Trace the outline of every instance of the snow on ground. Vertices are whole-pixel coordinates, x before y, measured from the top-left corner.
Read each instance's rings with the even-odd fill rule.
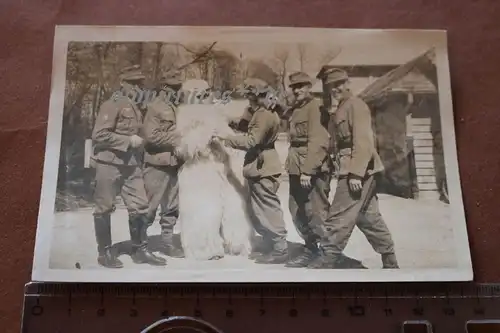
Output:
[[[446,268],[454,266],[455,256],[454,244],[448,205],[436,200],[414,200],[385,195],[380,195],[380,202],[381,211],[393,235],[401,268]],[[87,209],[75,212],[65,212],[55,214],[50,264],[50,268],[75,268],[77,262],[81,269],[100,268],[95,260],[97,255],[93,223],[92,210]],[[238,268],[245,267],[259,269],[266,269],[267,265],[257,265],[245,258],[239,257],[226,257],[219,261],[199,262],[195,263],[185,259],[178,259],[168,258],[168,269],[174,268],[203,267]],[[362,260],[364,265],[370,268],[381,267],[380,258],[373,250],[362,233],[356,228],[353,233],[345,252],[349,256]],[[112,216],[112,226],[113,240],[120,252],[126,253],[130,247],[127,212],[124,208],[119,208]],[[295,230],[288,209],[288,184],[285,180],[281,185],[279,192],[288,232],[288,240],[295,247],[302,242]],[[158,245],[160,230],[159,225],[156,221],[149,230],[150,244],[153,250]],[[125,268],[138,268],[125,253],[119,258],[124,262]],[[166,269],[145,265],[141,265],[141,269]],[[331,182],[334,190],[335,182]]]

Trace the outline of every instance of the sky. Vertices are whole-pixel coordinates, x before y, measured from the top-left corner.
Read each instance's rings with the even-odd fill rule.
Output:
[[[422,54],[441,41],[438,36],[424,33],[416,34],[403,31],[394,31],[390,33],[381,33],[374,31],[363,30],[355,32],[351,31],[336,34],[331,39],[329,35],[321,36],[322,29],[315,35],[310,34],[295,37],[286,35],[273,38],[272,33],[264,38],[259,39],[257,34],[249,34],[246,42],[230,42],[224,41],[218,42],[217,47],[230,50],[237,55],[241,54],[247,58],[258,58],[262,57],[273,58],[276,52],[282,50],[289,50],[290,54],[289,68],[296,70],[300,67],[298,59],[297,44],[302,40],[306,50],[307,67],[306,71],[311,72],[318,71],[321,66],[325,64],[325,59],[329,59],[331,64],[341,66],[362,65],[400,65]]]

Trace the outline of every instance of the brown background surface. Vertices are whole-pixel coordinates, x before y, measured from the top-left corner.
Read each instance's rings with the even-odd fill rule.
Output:
[[[164,0],[135,1],[113,0],[101,1],[89,0],[1,0],[0,5],[0,73],[1,80],[0,99],[0,187],[0,326],[4,332],[18,332],[24,284],[30,280],[32,258],[41,183],[50,88],[54,24],[153,25],[243,25],[310,26],[346,28],[403,28],[446,29],[449,33],[449,50],[460,170],[476,279],[477,282],[500,282],[500,218],[498,194],[500,189],[499,169],[500,163],[500,150],[494,148],[499,144],[500,124],[500,94],[499,85],[500,63],[500,2],[495,0],[412,0],[402,1],[392,0],[308,1]]]

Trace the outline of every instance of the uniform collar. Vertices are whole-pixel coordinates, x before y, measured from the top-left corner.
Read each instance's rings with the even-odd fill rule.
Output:
[[[314,97],[310,96],[305,99],[297,103],[296,102],[295,108],[299,108],[303,107],[308,104],[314,99],[312,98]]]
[[[259,109],[259,105],[256,106],[248,105],[247,108],[250,113],[254,113],[255,111]]]
[[[341,99],[340,99],[338,104],[335,110],[331,110],[333,111],[330,113],[334,113],[345,104],[346,101],[350,99],[350,98],[354,96],[353,94],[350,90],[343,92]]]
[[[350,90],[345,91],[342,95],[342,97],[339,104],[342,104],[354,95],[353,94]]]

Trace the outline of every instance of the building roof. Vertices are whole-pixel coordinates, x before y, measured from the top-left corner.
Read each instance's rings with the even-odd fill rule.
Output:
[[[391,64],[385,63],[376,60],[383,54],[387,54],[382,50],[378,50],[374,55],[373,60],[369,64],[358,63],[348,67],[333,64],[336,62],[338,64],[342,63],[337,58],[321,69],[323,70],[329,66],[344,67],[349,73],[351,84],[350,84],[352,92],[356,94],[363,93],[366,87],[374,94],[373,87],[380,92],[383,90],[388,91],[402,91],[418,93],[434,93],[437,91],[434,84],[427,74],[431,74],[428,71],[432,71],[432,66],[428,66],[433,63],[434,53],[434,49],[428,49],[416,56],[414,55],[400,64],[395,64],[396,57],[392,57]],[[321,82],[317,82],[313,88],[313,93],[318,93],[322,91],[322,86]],[[353,55],[352,60],[357,56]],[[378,61],[379,65],[375,65]],[[423,73],[421,70],[427,71]],[[404,59],[400,58],[401,62]]]
[[[381,45],[377,47],[375,46],[368,51],[366,45],[356,44],[345,46],[336,57],[328,63],[328,65],[345,67],[346,66],[388,66],[401,65],[410,61],[417,56],[424,53],[429,49],[429,45],[404,45],[407,47],[401,48],[397,48]]]
[[[408,91],[418,93],[435,93],[437,92],[436,88],[432,82],[426,77],[424,75],[417,72],[410,72],[404,77],[400,81],[395,82],[391,89],[393,91]]]

